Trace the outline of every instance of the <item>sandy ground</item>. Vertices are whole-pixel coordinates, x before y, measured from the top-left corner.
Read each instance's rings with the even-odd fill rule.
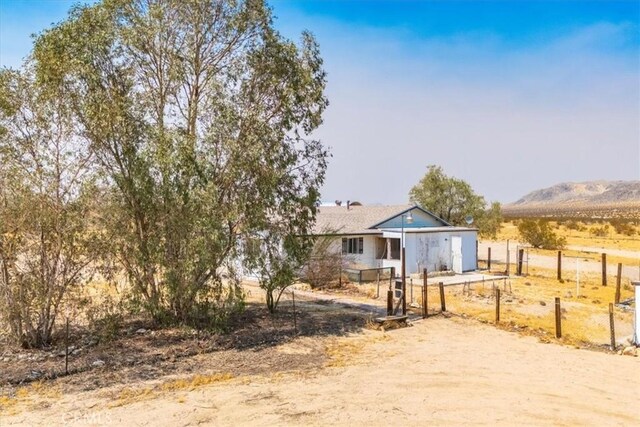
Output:
[[[32,410],[0,420],[0,425],[152,425],[396,425],[421,422],[439,425],[479,424],[524,425],[558,424],[571,425],[638,425],[637,397],[640,393],[640,358],[592,352],[551,344],[542,344],[532,337],[523,337],[464,319],[436,317],[417,322],[413,327],[385,332],[367,331],[344,338],[334,338],[333,346],[339,350],[332,366],[309,372],[294,372],[273,376],[249,376],[191,390],[165,392],[149,400],[113,407],[103,390],[64,396],[49,408]],[[317,349],[317,341],[301,338],[281,346],[280,351],[306,353]]]
[[[629,251],[579,246],[569,246],[570,249],[599,253],[604,252],[611,255],[618,255],[638,258],[638,265],[623,265],[622,275],[631,280],[636,281],[640,280],[640,253],[635,251]],[[480,241],[478,249],[479,253],[479,259],[486,260],[487,256],[487,248],[491,246],[492,254],[492,260],[500,262],[506,262],[506,242],[486,241]],[[557,267],[557,258],[555,257],[529,253],[529,265],[540,267],[554,269]],[[600,262],[580,259],[580,272],[599,273],[603,270]],[[512,264],[512,271],[515,269],[516,249],[518,242],[510,241],[510,256]],[[575,259],[563,259],[563,269],[568,269],[575,272],[576,264]],[[607,273],[613,278],[617,273],[617,265],[610,262],[607,268]]]

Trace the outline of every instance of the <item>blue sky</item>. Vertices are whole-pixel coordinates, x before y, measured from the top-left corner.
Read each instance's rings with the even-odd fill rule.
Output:
[[[312,1],[272,0],[277,27],[288,37],[296,39],[304,28],[314,33],[320,43],[328,75],[327,94],[331,102],[322,127],[315,133],[333,152],[322,198],[360,200],[366,203],[405,203],[409,189],[424,173],[428,164],[441,164],[447,173],[463,178],[488,199],[510,202],[531,190],[564,181],[640,179],[640,3],[636,1],[609,2],[513,1]],[[51,0],[12,1],[0,0],[0,66],[17,66],[30,49],[30,35],[63,18],[72,2]]]

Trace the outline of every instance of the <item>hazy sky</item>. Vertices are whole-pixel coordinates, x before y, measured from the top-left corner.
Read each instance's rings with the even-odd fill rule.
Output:
[[[409,189],[420,179],[429,164],[440,164],[448,174],[463,178],[488,199],[509,202],[532,190],[565,181],[640,179],[640,3],[636,1],[610,2],[435,1],[386,1],[271,0],[277,26],[285,35],[295,39],[304,28],[314,33],[319,41],[328,76],[327,94],[331,104],[317,135],[333,152],[322,199],[358,200],[367,203],[406,203]],[[0,65],[17,66],[30,49],[30,35],[64,18],[71,1],[48,0],[16,1],[0,0]]]

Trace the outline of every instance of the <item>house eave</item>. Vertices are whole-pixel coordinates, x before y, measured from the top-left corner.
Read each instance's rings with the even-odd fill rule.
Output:
[[[452,227],[452,225],[446,221],[439,217],[433,213],[425,209],[418,205],[414,205],[407,208],[371,226],[370,229],[374,229],[382,224],[391,220],[412,210],[417,209],[441,222],[443,226]]]

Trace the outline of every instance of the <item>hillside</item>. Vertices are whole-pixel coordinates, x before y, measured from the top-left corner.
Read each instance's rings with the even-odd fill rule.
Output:
[[[606,212],[614,212],[628,216],[622,212],[636,212],[640,207],[640,181],[591,181],[576,183],[562,183],[546,188],[532,191],[513,203],[504,205],[503,209],[505,214],[522,214],[537,213],[539,214],[572,213],[600,212],[595,216],[608,216]]]

